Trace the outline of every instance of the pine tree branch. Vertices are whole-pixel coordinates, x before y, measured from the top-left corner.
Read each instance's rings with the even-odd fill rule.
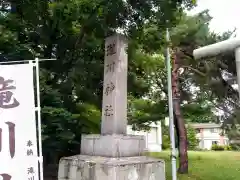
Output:
[[[181,66],[181,68],[189,69],[195,73],[201,76],[206,77],[206,74],[190,66]]]

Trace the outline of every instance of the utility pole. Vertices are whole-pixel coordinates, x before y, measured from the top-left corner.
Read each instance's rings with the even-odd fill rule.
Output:
[[[177,180],[177,173],[176,160],[176,156],[175,139],[174,123],[173,108],[173,100],[172,83],[172,75],[171,64],[171,60],[170,56],[169,47],[170,37],[168,28],[167,27],[166,32],[167,47],[166,50],[166,62],[167,72],[168,90],[168,98],[169,116],[169,126],[171,145],[171,152],[172,170],[172,180]]]

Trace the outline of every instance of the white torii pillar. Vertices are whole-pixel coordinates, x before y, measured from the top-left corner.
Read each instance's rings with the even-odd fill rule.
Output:
[[[193,55],[195,59],[200,59],[200,58],[216,56],[216,55],[228,52],[235,51],[236,68],[237,72],[237,78],[238,86],[239,98],[240,96],[240,38],[234,38],[232,39],[226,40],[221,42],[206,46],[202,47],[203,48],[196,49],[193,51]]]

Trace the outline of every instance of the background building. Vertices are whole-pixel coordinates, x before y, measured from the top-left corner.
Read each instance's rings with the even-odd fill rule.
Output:
[[[227,145],[229,144],[229,140],[228,138],[223,131],[220,124],[210,123],[193,123],[189,125],[196,130],[196,136],[199,141],[199,148],[202,149],[206,149],[211,150],[211,148],[213,144],[222,145]]]
[[[153,123],[150,125],[151,127],[152,128],[148,131],[133,131],[131,125],[128,125],[127,130],[127,134],[138,135],[144,135],[146,139],[146,147],[148,151],[153,152],[158,152],[162,151],[162,133],[161,122],[158,122],[158,124]]]

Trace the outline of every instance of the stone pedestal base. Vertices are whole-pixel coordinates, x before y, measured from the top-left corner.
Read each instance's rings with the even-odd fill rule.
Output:
[[[111,135],[84,135],[82,136],[81,145],[81,155],[97,156],[112,157],[127,157],[138,156],[142,156],[145,150],[146,144],[145,138],[144,136],[132,135],[120,135],[115,134]]]
[[[144,156],[131,157],[117,158],[101,157],[95,156],[78,155],[70,157],[65,157],[60,160],[58,176],[58,180],[165,180],[165,166],[164,161],[157,159]]]

